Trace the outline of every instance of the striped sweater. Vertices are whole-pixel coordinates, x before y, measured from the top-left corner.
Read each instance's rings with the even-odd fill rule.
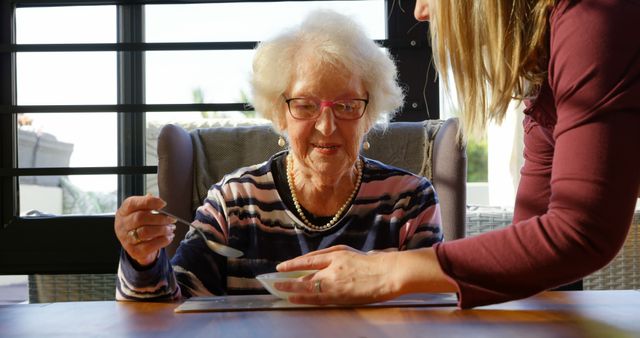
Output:
[[[278,187],[274,180],[272,161],[283,161],[286,153],[282,151],[263,163],[236,170],[211,187],[203,204],[197,209],[194,224],[205,232],[207,238],[227,244],[244,252],[244,256],[239,258],[225,258],[209,250],[198,233],[192,230],[186,234],[170,263],[163,249],[154,265],[143,269],[137,268],[125,252],[121,252],[116,293],[117,300],[158,300],[185,297],[230,294],[265,293],[255,276],[264,273],[273,272],[278,263],[312,251],[340,244],[364,251],[379,250],[405,250],[430,246],[443,240],[439,207],[436,193],[428,180],[405,171],[364,157],[362,183],[350,207],[333,227],[321,231],[309,228],[298,217],[295,209],[287,208],[280,195],[290,191]]]

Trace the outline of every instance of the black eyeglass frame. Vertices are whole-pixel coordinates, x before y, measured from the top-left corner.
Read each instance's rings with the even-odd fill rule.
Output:
[[[351,121],[358,120],[362,118],[366,112],[367,107],[370,99],[361,99],[357,98],[355,99],[344,99],[332,101],[333,104],[337,101],[360,101],[364,102],[364,107],[361,114],[357,117],[353,118],[341,118],[336,115],[335,111],[332,106],[330,107],[334,117],[339,120],[347,121]],[[288,109],[290,115],[293,119],[306,121],[313,120],[317,119],[321,114],[321,110],[320,109],[318,115],[313,117],[307,118],[300,118],[295,116],[291,111],[290,102],[297,99],[304,99],[311,100],[308,98],[302,97],[298,97],[288,98],[283,95],[283,97],[287,105]]]

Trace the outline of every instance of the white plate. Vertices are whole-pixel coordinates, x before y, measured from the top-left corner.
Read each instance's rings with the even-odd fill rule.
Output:
[[[300,270],[298,271],[282,272],[278,272],[263,274],[256,276],[256,279],[273,295],[285,300],[287,300],[289,296],[293,294],[289,292],[285,292],[278,290],[274,287],[274,283],[278,282],[295,280],[311,274],[315,273],[319,270]]]

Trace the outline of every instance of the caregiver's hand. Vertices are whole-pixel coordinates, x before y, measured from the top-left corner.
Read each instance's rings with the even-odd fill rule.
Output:
[[[277,266],[277,271],[309,270],[316,269],[321,271],[299,281],[281,282],[275,284],[275,288],[284,291],[299,293],[289,298],[292,303],[319,304],[360,304],[384,301],[398,296],[400,291],[395,272],[397,252],[373,252],[366,254],[346,246],[340,245],[313,252],[282,263]]]

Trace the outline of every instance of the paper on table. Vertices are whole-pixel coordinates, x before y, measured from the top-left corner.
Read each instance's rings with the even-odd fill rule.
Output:
[[[262,311],[306,309],[348,308],[357,307],[433,307],[456,306],[457,300],[455,294],[447,293],[432,293],[430,294],[417,294],[405,295],[389,301],[377,303],[361,305],[338,305],[322,306],[293,304],[271,295],[250,295],[228,296],[198,297],[194,297],[187,300],[173,311],[177,313],[200,312],[220,312],[243,311]]]

